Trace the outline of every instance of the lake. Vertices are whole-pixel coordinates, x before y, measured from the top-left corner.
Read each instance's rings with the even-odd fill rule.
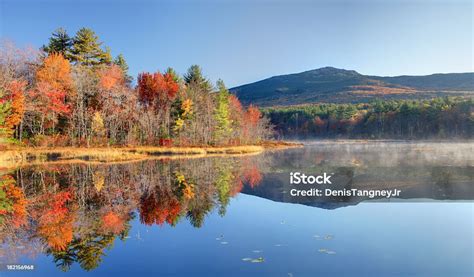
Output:
[[[7,265],[16,264],[34,265],[34,270],[25,271],[20,275],[55,276],[77,276],[86,273],[92,276],[146,274],[162,276],[368,276],[422,275],[427,276],[473,276],[474,222],[474,142],[457,143],[409,142],[318,141],[305,143],[305,148],[271,151],[256,155],[180,159],[159,157],[145,161],[113,164],[52,162],[3,172],[0,178],[4,193],[0,195],[0,256],[1,276],[13,276],[20,273],[6,270]],[[398,197],[375,197],[355,195],[292,196],[294,190],[309,190],[314,188],[330,191],[365,191],[400,190]],[[290,184],[290,172],[298,172],[310,175],[331,175],[331,184]]]

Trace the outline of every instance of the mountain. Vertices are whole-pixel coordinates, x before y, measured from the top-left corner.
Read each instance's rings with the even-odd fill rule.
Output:
[[[363,75],[353,70],[348,70],[331,67],[322,68],[293,74],[276,76],[253,83],[231,88],[231,92],[237,95],[244,104],[255,104],[261,106],[288,105],[323,102],[346,103],[367,102],[375,98],[392,99],[420,99],[451,95],[456,96],[474,96],[474,73],[461,73],[435,74],[424,76],[405,76],[387,77]]]

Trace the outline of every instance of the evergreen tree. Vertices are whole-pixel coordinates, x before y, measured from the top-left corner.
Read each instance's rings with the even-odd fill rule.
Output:
[[[4,94],[2,90],[0,90],[0,143],[2,139],[1,138],[7,135],[9,130],[7,126],[6,125],[6,120],[10,112],[11,106],[9,101],[3,101],[2,99],[4,96]]]
[[[128,74],[129,67],[123,55],[121,54],[120,54],[114,59],[113,63],[117,65],[121,68],[126,83],[129,84],[133,81],[133,77]]]
[[[112,64],[112,58],[111,51],[110,47],[106,46],[102,56],[100,59],[101,64],[105,64],[109,65]]]
[[[225,86],[223,80],[218,80],[217,83],[218,90],[217,99],[217,105],[214,116],[216,121],[215,139],[217,143],[226,140],[232,131],[231,127],[232,121],[230,120],[229,103],[229,92]]]
[[[201,69],[198,65],[192,65],[184,76],[184,80],[187,85],[195,85],[199,87],[205,91],[210,91],[211,89],[211,85],[209,81],[204,77],[203,77]]]
[[[93,30],[86,28],[81,28],[73,39],[73,43],[71,51],[71,60],[77,64],[88,66],[93,66],[98,65],[104,63],[110,63],[110,52],[105,51],[101,48],[102,42],[100,42],[98,37]]]
[[[170,67],[168,67],[165,72],[165,74],[170,74],[168,75],[172,76],[173,80],[178,83],[182,82],[180,77],[174,69]]]
[[[53,32],[51,37],[49,38],[49,42],[47,46],[43,45],[42,50],[49,54],[56,53],[60,53],[63,57],[68,58],[70,57],[70,53],[72,44],[72,40],[67,33],[65,29],[61,28],[59,28]]]

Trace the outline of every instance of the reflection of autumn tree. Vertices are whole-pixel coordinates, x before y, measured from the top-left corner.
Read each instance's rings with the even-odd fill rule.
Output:
[[[4,224],[8,224],[15,228],[19,227],[26,224],[27,210],[26,212],[27,202],[24,193],[22,189],[16,186],[16,182],[11,175],[5,175],[0,177],[0,230],[2,230]]]
[[[242,176],[242,180],[250,185],[252,188],[256,186],[262,181],[262,177],[258,164],[255,160],[245,159],[243,163]]]
[[[152,224],[162,225],[165,221],[169,224],[172,224],[176,222],[179,216],[181,207],[179,202],[174,195],[168,192],[157,191],[153,193],[143,196],[139,207],[140,217],[140,221],[147,225],[154,225]]]
[[[126,218],[125,218],[121,215],[112,211],[109,211],[109,212],[102,216],[102,226],[104,230],[108,233],[119,234],[124,230],[125,226],[125,222]]]
[[[70,208],[66,205],[72,201],[72,191],[63,191],[55,193],[46,193],[40,203],[42,204],[37,211],[38,217],[37,235],[45,240],[49,247],[55,250],[62,250],[66,248],[73,238],[74,208]]]
[[[50,166],[41,166],[18,169],[11,177],[3,177],[0,193],[1,217],[11,223],[14,217],[30,224],[20,226],[25,231],[20,233],[19,228],[0,229],[0,240],[5,237],[12,238],[11,245],[16,245],[21,241],[37,242],[38,248],[52,256],[57,266],[66,271],[75,263],[79,263],[85,270],[90,270],[98,266],[103,258],[104,250],[113,246],[115,238],[126,239],[131,228],[131,220],[137,215],[140,222],[147,225],[160,225],[167,224],[174,226],[185,217],[193,227],[198,228],[202,226],[207,215],[217,208],[219,214],[224,215],[231,198],[240,192],[244,184],[254,186],[262,180],[259,161],[253,158],[230,158],[214,158],[179,160],[148,161],[108,165],[76,164],[65,164]]]

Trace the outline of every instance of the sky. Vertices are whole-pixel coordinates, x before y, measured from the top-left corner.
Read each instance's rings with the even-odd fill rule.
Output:
[[[72,35],[82,27],[92,28],[115,55],[122,53],[129,64],[131,76],[146,71],[152,72],[172,67],[179,73],[184,73],[192,63],[202,66],[204,74],[215,82],[219,77],[230,87],[257,81],[272,76],[299,72],[327,66],[355,70],[363,74],[389,76],[474,71],[473,1],[425,0],[352,0],[314,1],[292,0],[211,0],[203,1],[181,0],[167,1],[133,0],[0,0],[0,36],[13,41],[20,47],[28,46],[39,47],[46,43],[52,32],[59,27],[63,27]]]

